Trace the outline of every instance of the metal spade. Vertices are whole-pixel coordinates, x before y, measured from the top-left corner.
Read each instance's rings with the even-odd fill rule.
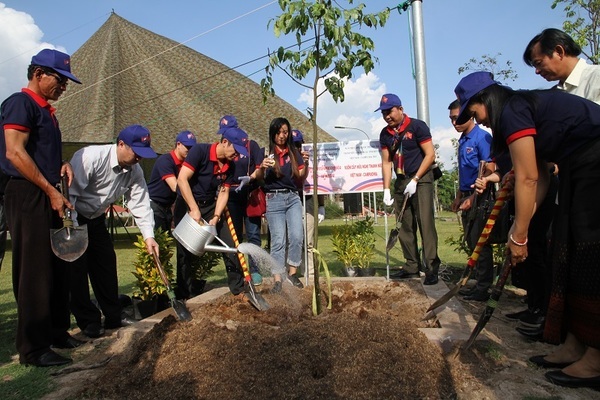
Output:
[[[87,225],[84,225],[75,227],[71,215],[71,210],[65,207],[63,211],[63,227],[50,230],[51,248],[56,256],[68,262],[72,262],[78,259],[86,250],[88,246],[88,236]],[[60,185],[62,194],[65,198],[69,199],[67,176],[62,176]]]
[[[162,281],[167,289],[166,292],[169,299],[172,307],[176,314],[177,318],[181,321],[188,321],[192,319],[191,314],[184,303],[176,299],[175,293],[163,268],[159,258],[157,254],[153,251],[152,255],[156,266]]]
[[[390,233],[387,244],[386,245],[386,251],[388,252],[392,249],[393,249],[398,239],[399,232],[397,228],[393,228]],[[401,222],[407,203],[409,196],[405,195],[401,210],[396,220]]]

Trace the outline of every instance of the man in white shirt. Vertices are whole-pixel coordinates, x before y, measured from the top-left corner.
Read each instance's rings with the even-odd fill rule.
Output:
[[[600,66],[587,64],[585,60],[577,57],[582,53],[580,46],[566,33],[557,29],[549,28],[534,37],[527,46],[524,52],[523,59],[526,64],[535,68],[535,72],[550,82],[559,81],[555,88],[582,97],[600,104]]]
[[[88,225],[89,245],[83,256],[75,262],[71,269],[71,311],[83,333],[89,337],[98,337],[104,335],[104,328],[113,329],[135,322],[127,317],[122,318],[121,307],[118,297],[117,264],[113,244],[105,223],[106,209],[113,203],[125,196],[128,206],[145,241],[147,250],[158,254],[159,247],[154,238],[154,219],[147,188],[142,169],[138,163],[143,158],[154,158],[158,156],[150,147],[150,131],[141,125],[131,125],[120,131],[116,144],[84,147],[75,153],[71,161],[73,167],[74,177],[70,192],[70,200],[76,211],[75,215],[79,225]],[[105,317],[103,328],[100,310],[91,302],[88,283],[88,275],[98,303]]]

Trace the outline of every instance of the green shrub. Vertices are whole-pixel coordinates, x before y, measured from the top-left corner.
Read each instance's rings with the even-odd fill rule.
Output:
[[[375,240],[375,231],[373,225],[373,218],[367,217],[363,220],[356,221],[349,225],[342,225],[334,226],[332,238],[333,251],[336,255],[339,261],[343,263],[346,268],[355,265],[360,268],[368,268],[374,256]]]
[[[155,263],[153,256],[147,251],[145,242],[142,236],[138,235],[137,240],[134,244],[136,248],[136,260],[134,264],[135,271],[132,273],[136,278],[133,295],[144,300],[149,300],[156,296],[166,292],[166,287],[163,282]],[[163,232],[160,227],[155,233],[155,240],[159,247],[159,259],[169,282],[173,281],[173,267],[171,260],[173,253],[173,239],[168,232]]]

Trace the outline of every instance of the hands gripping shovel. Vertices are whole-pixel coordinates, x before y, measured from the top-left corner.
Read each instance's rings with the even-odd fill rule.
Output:
[[[87,225],[84,225],[75,227],[71,215],[71,210],[66,207],[63,210],[63,227],[50,230],[51,246],[52,250],[56,256],[68,262],[72,262],[78,259],[86,250],[88,246],[88,236]],[[67,175],[62,175],[60,186],[62,195],[69,200],[68,179]]]
[[[492,210],[473,252],[468,261],[464,271],[460,279],[452,289],[436,301],[428,308],[427,313],[423,319],[426,320],[433,316],[433,311],[447,302],[458,293],[462,286],[464,286],[468,280],[476,264],[483,246],[487,243],[488,238],[497,218],[507,199],[509,192],[513,189],[506,185],[497,193],[497,197]]]

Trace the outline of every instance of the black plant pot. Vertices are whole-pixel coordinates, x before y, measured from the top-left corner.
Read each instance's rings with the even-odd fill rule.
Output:
[[[163,293],[157,297],[157,310],[155,311],[159,312],[164,310],[170,308],[171,304],[168,295],[165,293]]]
[[[193,279],[191,283],[190,296],[190,297],[194,297],[199,295],[203,293],[205,288],[206,282],[206,280],[203,280]]]
[[[357,271],[360,269],[350,266],[352,267],[345,267],[343,268],[343,272],[344,276],[349,277],[353,277],[357,276]]]
[[[357,275],[360,277],[368,277],[375,276],[375,268],[370,267],[368,268],[357,268]]]
[[[157,313],[157,305],[158,301],[156,296],[151,299],[149,300],[143,300],[137,297],[132,298],[134,309],[134,319],[140,320],[151,316]]]

